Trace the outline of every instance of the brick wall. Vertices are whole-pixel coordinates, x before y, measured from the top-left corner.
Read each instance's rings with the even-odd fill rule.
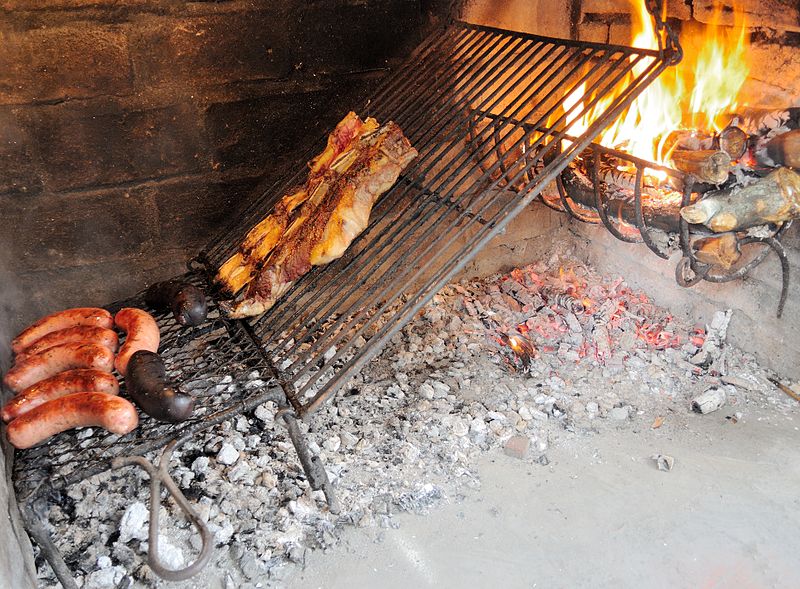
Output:
[[[179,271],[216,229],[240,208],[259,181],[297,164],[298,150],[309,136],[318,137],[350,109],[358,109],[387,68],[420,41],[424,4],[419,0],[319,0],[187,2],[176,0],[0,0],[0,214],[4,218],[0,245],[27,297],[22,314],[28,316],[68,304],[102,303],[134,292],[145,284]]]
[[[722,6],[721,25],[734,25],[733,9],[734,5],[744,14],[750,34],[751,44],[749,55],[751,61],[750,78],[742,92],[746,102],[754,105],[778,108],[800,104],[800,63],[796,57],[800,46],[800,4],[795,0],[666,0],[668,17],[677,30],[689,34],[693,25],[711,23],[714,16],[714,6]],[[606,40],[613,43],[629,44],[631,39],[630,0],[581,0],[581,18],[578,28],[580,39],[600,41]]]

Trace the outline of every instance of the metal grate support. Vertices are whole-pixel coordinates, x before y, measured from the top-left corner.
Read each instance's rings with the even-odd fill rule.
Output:
[[[359,114],[374,116],[379,122],[396,121],[421,155],[376,206],[369,226],[342,258],[307,274],[269,312],[249,323],[290,401],[301,416],[312,412],[339,390],[418,310],[551,181],[614,118],[673,61],[674,54],[599,44],[560,40],[459,22],[428,39],[383,87]],[[302,181],[305,170],[301,169],[260,196],[244,214],[205,251],[203,258],[211,274],[234,252],[248,230],[267,214],[278,199]],[[592,110],[602,99],[610,102],[582,136],[563,143],[570,122]],[[586,100],[565,110],[564,98],[584,88]],[[499,140],[507,144],[507,152],[499,157],[491,149]],[[519,187],[515,193],[499,190],[507,184]]]

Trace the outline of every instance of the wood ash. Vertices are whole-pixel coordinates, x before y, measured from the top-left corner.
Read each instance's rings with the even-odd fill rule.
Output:
[[[384,528],[397,527],[396,513],[424,514],[444,502],[457,502],[467,490],[481,488],[476,466],[482,455],[503,453],[539,469],[548,466],[548,449],[572,437],[597,435],[611,428],[651,426],[678,428],[693,418],[690,400],[710,387],[725,386],[730,409],[746,418],[748,407],[769,405],[789,412],[794,401],[777,391],[768,380],[773,375],[724,340],[730,313],[720,312],[708,326],[694,326],[678,319],[618,278],[602,276],[564,254],[554,253],[548,260],[483,279],[464,280],[445,287],[335,398],[301,425],[312,452],[319,454],[336,489],[343,510],[337,516],[328,512],[323,493],[311,491],[284,427],[276,419],[276,405],[267,403],[190,439],[174,453],[169,472],[214,534],[216,549],[210,563],[200,575],[175,587],[215,586],[232,587],[278,586],[293,567],[302,566],[307,551],[333,546],[346,526]],[[120,586],[147,587],[165,585],[146,565],[149,482],[142,469],[130,468],[99,474],[70,487],[54,499],[45,521],[80,586],[91,589]],[[199,537],[170,500],[162,501],[160,551],[162,561],[176,569],[189,564],[199,551]],[[57,586],[50,567],[39,558],[39,580],[43,587]],[[254,372],[245,384],[230,383],[227,387],[257,386],[259,375]],[[523,357],[512,341],[525,342]]]

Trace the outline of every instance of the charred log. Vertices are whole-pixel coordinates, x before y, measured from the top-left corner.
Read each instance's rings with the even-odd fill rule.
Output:
[[[698,130],[694,130],[679,129],[670,132],[664,141],[663,152],[668,154],[676,150],[691,150],[693,151],[706,149],[710,149],[713,145],[714,138],[710,135]]]
[[[646,226],[673,233],[679,232],[679,220],[680,200],[676,198],[666,198],[660,195],[652,195],[644,193],[642,197],[642,210]],[[580,173],[568,167],[561,176],[565,188],[571,200],[582,206],[597,210],[594,191],[589,180]],[[631,194],[623,195],[617,191],[618,196],[606,196],[605,200],[607,213],[615,221],[620,221],[632,225],[636,225],[636,214],[634,201]],[[598,190],[608,195],[608,186],[602,182]]]
[[[724,152],[733,160],[737,160],[743,156],[747,150],[749,136],[741,128],[731,125],[722,130],[717,138],[718,148]]]

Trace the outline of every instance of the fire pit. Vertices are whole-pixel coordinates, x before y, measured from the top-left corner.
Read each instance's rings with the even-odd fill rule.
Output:
[[[166,472],[175,447],[207,428],[272,401],[278,407],[276,418],[284,421],[312,489],[325,492],[331,513],[339,508],[324,468],[305,446],[296,420],[314,413],[369,361],[468,261],[567,166],[568,160],[588,146],[594,133],[616,116],[675,59],[674,39],[662,25],[660,50],[643,50],[557,40],[457,22],[431,36],[378,92],[364,113],[399,125],[421,155],[378,204],[368,228],[342,258],[305,275],[284,298],[259,318],[245,322],[225,319],[212,306],[211,323],[198,332],[181,332],[163,315],[164,353],[170,373],[190,391],[199,405],[193,420],[169,429],[151,422],[126,436],[91,435],[89,429],[67,432],[45,445],[20,455],[15,462],[17,489],[29,529],[63,584],[74,587],[64,560],[39,521],[34,507],[81,480],[112,468],[138,465],[151,476],[151,514],[158,514],[161,484],[173,495],[203,538],[196,561],[177,569],[164,563],[157,554],[158,518],[151,515],[150,567],[166,579],[181,580],[196,574],[210,556],[209,531]],[[300,179],[304,167],[299,169],[264,193],[198,258],[192,281],[210,280],[246,235]],[[479,171],[491,154],[474,161],[471,145],[485,151],[495,136],[516,136],[518,146],[531,144],[531,155],[522,167],[508,156]],[[605,103],[595,122],[565,150],[554,149],[566,135],[569,118],[583,116],[622,82],[627,90]],[[585,107],[574,105],[559,115],[563,97],[589,83],[598,93]],[[464,132],[476,108],[499,115],[465,145]],[[511,200],[501,199],[496,186],[525,180],[523,189]],[[140,455],[166,446],[159,465],[154,466]],[[531,122],[530,128],[520,124],[518,118]],[[134,300],[121,305],[142,306]]]
[[[142,427],[122,437],[90,428],[63,432],[46,444],[15,454],[14,482],[27,529],[56,578],[66,587],[75,587],[74,575],[94,587],[188,579],[210,562],[236,572],[230,583],[278,575],[285,561],[303,562],[305,548],[332,545],[341,524],[392,526],[392,510],[422,511],[439,499],[476,483],[469,456],[490,448],[546,466],[549,443],[563,434],[590,431],[596,418],[625,422],[645,414],[658,429],[669,407],[648,400],[651,393],[682,405],[709,386],[719,387],[733,404],[775,400],[769,372],[724,341],[731,313],[718,313],[707,327],[680,320],[616,278],[601,277],[553,245],[545,262],[510,269],[488,279],[453,282],[470,260],[540,196],[547,205],[580,220],[601,225],[622,242],[642,242],[661,259],[680,251],[676,277],[682,286],[743,278],[774,251],[784,268],[778,315],[783,311],[789,286],[788,258],[780,242],[792,221],[786,216],[721,232],[702,227],[702,203],[729,198],[734,187],[758,192],[760,169],[729,168],[717,153],[739,161],[776,152],[765,144],[798,126],[795,109],[712,129],[716,117],[704,119],[706,133],[679,134],[668,157],[638,154],[629,138],[597,134],[620,117],[625,122],[648,87],[671,75],[683,52],[659,2],[642,2],[642,17],[651,46],[632,48],[605,40],[564,40],[457,21],[437,30],[386,80],[358,114],[398,123],[420,155],[376,205],[368,226],[342,257],[305,275],[264,316],[236,321],[223,313],[225,295],[214,289],[214,277],[252,228],[305,176],[305,162],[321,149],[322,141],[287,169],[295,171],[259,193],[192,262],[184,279],[212,294],[207,323],[183,330],[165,312],[157,316],[168,373],[196,402],[195,416],[175,427],[142,418]],[[108,308],[144,305],[141,293]],[[161,515],[162,489],[176,501]],[[621,387],[605,394],[603,378]],[[43,563],[42,579],[54,580]]]
[[[789,289],[789,261],[780,240],[797,214],[800,190],[800,177],[789,168],[800,162],[793,152],[798,141],[800,109],[735,115],[738,93],[747,76],[745,25],[739,12],[736,26],[725,32],[719,25],[722,13],[716,12],[705,29],[695,32],[704,42],[694,42],[692,49],[672,71],[646,90],[600,139],[576,158],[557,180],[558,196],[544,195],[543,203],[580,221],[601,224],[618,240],[645,244],[655,255],[667,260],[678,249],[683,255],[676,267],[676,281],[686,288],[703,281],[722,283],[744,278],[773,251],[779,258],[782,272],[782,287],[776,314],[781,318]],[[632,41],[639,46],[653,47],[657,36],[642,0],[637,27],[641,30]],[[564,101],[565,110],[592,97],[594,92],[583,85]],[[569,133],[580,133],[595,119],[591,113],[578,120],[570,118]],[[510,142],[494,136],[497,159],[508,156]],[[481,119],[493,120],[493,114],[479,111],[476,129],[482,127]],[[743,256],[742,248],[753,244],[760,246]],[[516,156],[525,161],[525,151],[517,149]]]

